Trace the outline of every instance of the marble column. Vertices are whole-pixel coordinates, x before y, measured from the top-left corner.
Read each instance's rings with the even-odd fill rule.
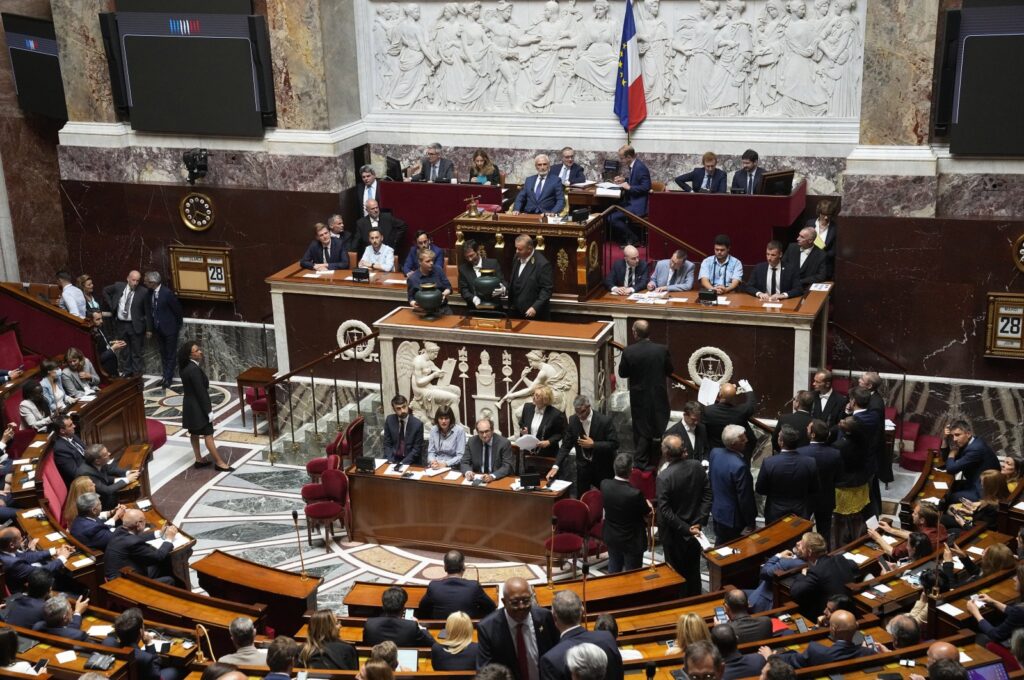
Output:
[[[114,0],[53,0],[50,4],[57,38],[69,120],[112,123],[118,120],[113,103],[107,62],[98,17],[98,13],[114,11]]]
[[[860,133],[860,144],[849,157],[844,180],[843,214],[869,214],[930,216],[935,214],[938,183],[935,158],[929,149],[935,50],[940,0],[872,0],[867,6]]]
[[[325,74],[323,34],[321,28],[320,0],[266,0],[266,13],[271,45],[278,127],[291,129],[322,130],[329,128]],[[322,0],[325,5],[332,0]]]

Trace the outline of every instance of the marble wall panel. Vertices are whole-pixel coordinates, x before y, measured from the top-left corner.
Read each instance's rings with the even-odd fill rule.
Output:
[[[848,175],[844,177],[843,215],[888,215],[900,217],[930,217],[935,215],[938,181],[937,177],[917,176]]]
[[[324,58],[323,37],[320,21],[320,0],[266,0],[266,14],[270,37],[278,126],[284,128],[321,130],[328,128],[327,96],[324,75]]]
[[[359,120],[362,115],[359,92],[359,72],[350,65],[358,63],[357,46],[357,28],[354,13],[354,0],[332,0],[320,3],[320,10],[329,125],[332,129],[341,125]]]
[[[938,179],[938,192],[936,214],[940,217],[968,217],[975,216],[1024,218],[1024,175],[1000,174],[967,174],[965,175],[940,175]]]
[[[107,61],[97,14],[115,10],[115,0],[52,0],[51,4],[57,39],[69,119],[73,121],[116,122],[117,118],[112,99]]]
[[[204,350],[204,370],[211,380],[233,383],[239,373],[252,366],[277,367],[276,351],[274,340],[274,328],[272,324],[266,327],[242,326],[234,324],[200,323],[190,319],[185,319],[184,327],[179,336],[180,341],[193,340],[200,343]],[[146,342],[144,353],[144,373],[152,375],[162,375],[158,346],[155,339]]]
[[[867,27],[865,35],[861,116],[861,143],[872,145],[918,145],[927,143],[929,139],[937,19],[939,10],[939,0],[917,0],[911,3],[900,0],[873,0],[867,3]]]

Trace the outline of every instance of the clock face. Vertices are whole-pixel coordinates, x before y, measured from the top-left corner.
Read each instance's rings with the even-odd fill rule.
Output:
[[[180,216],[187,227],[195,231],[203,231],[211,227],[215,219],[213,202],[209,197],[203,194],[193,192],[185,195],[180,204]]]

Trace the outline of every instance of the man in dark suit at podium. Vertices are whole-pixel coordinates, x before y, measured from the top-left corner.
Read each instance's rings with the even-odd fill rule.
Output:
[[[740,287],[742,291],[754,296],[760,300],[774,302],[794,297],[798,297],[803,293],[797,277],[797,269],[792,266],[786,268],[782,260],[782,246],[781,242],[774,240],[768,243],[766,249],[766,261],[758,263],[751,272],[746,281]]]
[[[363,628],[362,645],[369,646],[390,640],[400,647],[432,647],[434,640],[427,630],[421,626],[417,621],[403,618],[408,595],[402,587],[391,586],[382,594],[382,615],[368,618]]]
[[[735,172],[732,180],[731,189],[732,193],[739,193],[748,195],[752,195],[758,193],[759,186],[764,174],[764,170],[758,167],[759,155],[754,149],[747,149],[741,157],[741,169]]]
[[[717,168],[717,157],[714,152],[708,151],[702,157],[702,167],[695,168],[691,171],[676,177],[674,181],[684,192],[721,193],[726,193],[726,173],[722,170]]]
[[[481,276],[483,270],[492,270],[499,281],[503,280],[500,263],[495,258],[482,258],[478,250],[479,245],[474,239],[467,239],[463,245],[463,258],[459,265],[459,274],[458,283],[459,291],[466,303],[468,309],[475,310],[480,303],[492,303],[500,306],[500,297],[492,297],[486,300],[482,299],[475,287],[476,280]]]
[[[472,480],[479,476],[485,483],[499,479],[513,473],[514,465],[511,444],[508,439],[495,433],[493,423],[490,418],[482,418],[476,422],[477,434],[468,440],[465,452],[459,467],[466,479]]]
[[[516,256],[513,260],[508,289],[508,296],[512,315],[520,318],[546,320],[550,318],[549,303],[553,289],[553,275],[551,266],[543,254],[536,252],[533,239],[524,233],[515,238]]]
[[[369,233],[373,228],[381,231],[384,240],[383,242],[397,252],[403,244],[407,227],[405,222],[395,217],[390,213],[381,213],[378,201],[371,199],[365,203],[366,215],[358,219],[356,223],[356,234],[349,250],[361,254],[370,243]]]
[[[816,231],[811,227],[804,227],[798,234],[796,242],[788,246],[783,257],[783,263],[784,267],[798,272],[799,283],[804,287],[808,287],[813,283],[826,281],[826,256],[824,251],[815,245]]]
[[[422,422],[411,413],[408,399],[403,394],[397,394],[392,398],[391,403],[394,413],[388,415],[385,421],[382,442],[382,453],[389,462],[404,465],[423,465],[422,454],[424,443]]]
[[[314,226],[315,238],[308,247],[300,262],[301,268],[319,271],[349,269],[348,246],[348,238],[346,233],[339,238],[332,238],[329,228],[323,223],[318,223]]]
[[[477,581],[463,578],[465,570],[465,557],[458,549],[447,552],[444,559],[445,578],[432,581],[428,586],[426,592],[419,605],[417,615],[423,618],[438,620],[445,620],[452,613],[458,611],[464,612],[474,619],[482,618],[496,609],[496,604],[490,599]]]
[[[477,661],[478,670],[491,663],[503,665],[510,669],[515,680],[529,680],[539,678],[539,661],[559,640],[559,633],[550,610],[534,605],[532,588],[522,577],[512,577],[505,581],[502,591],[502,607],[481,620],[477,627],[479,645]]]
[[[454,175],[454,165],[452,161],[442,157],[442,146],[436,142],[425,148],[425,156],[418,165],[410,169],[414,174],[410,177],[410,181],[417,182],[429,182],[450,183]]]
[[[176,355],[178,348],[178,336],[183,323],[183,315],[180,303],[174,291],[168,286],[162,284],[161,275],[155,271],[149,271],[144,276],[143,283],[151,292],[147,300],[153,328],[159,347],[162,369],[162,387],[169,388],[172,382],[176,365]]]
[[[535,158],[536,175],[527,177],[522,188],[514,202],[512,214],[524,213],[529,214],[556,214],[561,212],[564,206],[564,194],[562,185],[555,176],[550,173],[550,161],[547,155],[539,154]]]
[[[648,200],[652,185],[650,173],[646,165],[636,157],[636,153],[632,146],[625,145],[618,150],[620,164],[626,165],[626,171],[621,175],[614,178],[613,183],[618,184],[622,191],[620,205],[627,211],[639,217],[646,217],[648,213]],[[627,216],[620,212],[616,212],[608,217],[611,236],[619,244],[629,244],[637,239],[629,225]]]
[[[816,394],[811,413],[813,417],[824,421],[830,430],[836,426],[841,418],[845,415],[845,410],[848,400],[845,395],[840,394],[832,388],[833,377],[831,371],[823,370],[815,374],[812,381],[812,386]]]

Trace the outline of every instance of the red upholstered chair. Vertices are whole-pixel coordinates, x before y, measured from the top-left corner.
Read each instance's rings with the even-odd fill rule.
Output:
[[[342,456],[343,462],[346,457],[353,461],[358,457],[363,456],[363,443],[365,423],[365,419],[361,416],[354,419],[347,428],[345,434],[348,450],[346,454]]]
[[[1000,657],[1004,665],[1005,669],[1009,674],[1021,670],[1021,666],[1009,649],[995,642],[990,641],[985,646],[988,650]]]
[[[246,387],[244,393],[245,402],[249,405],[253,415],[253,425],[254,435],[257,434],[257,416],[260,415],[268,419],[273,417],[270,407],[270,402],[265,389],[253,387]]]
[[[630,485],[642,491],[642,492],[647,499],[653,502],[656,490],[656,472],[653,470],[641,470],[635,467],[631,472],[629,481]]]
[[[43,360],[41,356],[33,354],[25,355],[22,350],[19,337],[15,326],[8,326],[0,330],[0,366],[11,368],[23,367],[27,370],[36,367]]]
[[[68,490],[55,464],[52,451],[43,456],[40,473],[42,480],[44,497],[48,502],[51,511],[60,525],[64,525],[62,514],[67,496]]]
[[[558,554],[560,563],[565,556],[569,556],[573,567],[573,577],[576,578],[576,565],[575,558],[582,556],[584,545],[584,538],[587,534],[589,519],[589,511],[586,505],[579,500],[571,499],[563,499],[554,504],[552,512],[556,522],[555,527],[555,535],[545,541],[545,548],[548,553]]]
[[[929,458],[931,449],[937,450],[941,448],[942,442],[940,437],[932,435],[920,435],[916,441],[916,445],[913,451],[901,451],[899,457],[899,463],[901,467],[907,470],[918,472],[922,471],[926,462]]]
[[[322,473],[322,483],[327,500],[322,500],[307,504],[304,510],[307,524],[307,541],[312,547],[312,530],[315,525],[318,529],[322,524],[325,530],[325,546],[334,538],[333,523],[338,520],[348,531],[348,480],[343,471],[327,469]]]
[[[301,492],[302,497],[306,504],[322,500],[330,500],[329,496],[324,484],[318,481],[303,485]],[[320,459],[314,459],[318,461],[323,460],[325,466],[317,474],[317,479],[320,479],[324,471],[329,470],[340,470],[340,456],[332,454]],[[307,464],[307,472],[309,472],[309,464]],[[344,436],[339,433],[339,437]]]
[[[167,442],[167,433],[165,425],[157,419],[147,418],[146,420],[147,438],[151,449],[154,453]]]
[[[583,494],[580,499],[588,508],[588,547],[587,554],[597,557],[607,549],[603,541],[603,530],[604,522],[603,495],[599,489],[591,489]]]
[[[315,483],[320,481],[322,473],[327,469],[340,469],[341,465],[341,459],[347,456],[349,446],[347,441],[345,432],[339,432],[336,436],[325,448],[325,456],[312,459],[306,463],[306,467],[307,473],[310,477],[311,481]]]

